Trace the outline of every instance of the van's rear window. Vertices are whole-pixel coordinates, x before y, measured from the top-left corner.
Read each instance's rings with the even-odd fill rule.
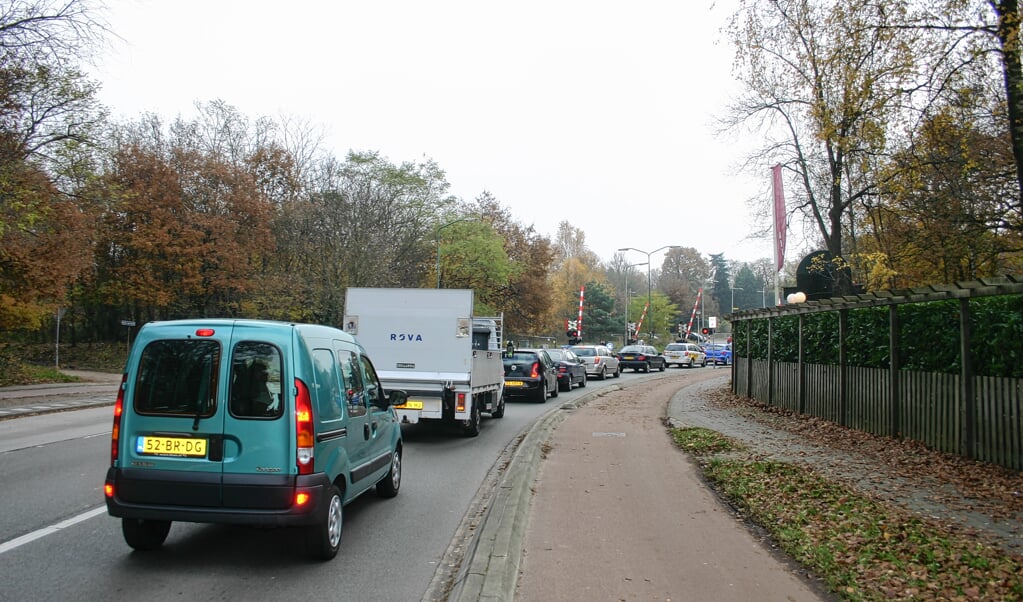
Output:
[[[135,387],[134,404],[136,412],[150,414],[176,414],[209,416],[215,413],[218,369],[221,355],[220,343],[210,340],[160,340],[149,343],[143,351]]]

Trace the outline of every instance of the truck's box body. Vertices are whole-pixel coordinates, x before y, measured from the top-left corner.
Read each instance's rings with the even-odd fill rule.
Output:
[[[503,364],[501,360],[501,319],[497,317],[473,318],[473,291],[457,289],[348,288],[346,296],[344,329],[357,338],[373,358],[379,376],[385,388],[401,389],[408,393],[408,404],[396,408],[403,423],[417,423],[421,418],[462,422],[469,434],[478,427],[479,412],[503,413]]]

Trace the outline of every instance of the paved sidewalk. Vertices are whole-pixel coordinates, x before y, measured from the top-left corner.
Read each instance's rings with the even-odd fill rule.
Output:
[[[655,376],[625,388],[616,386],[544,416],[519,443],[483,512],[465,565],[451,596],[452,600],[588,601],[645,600],[828,600],[827,594],[796,573],[798,569],[752,534],[744,522],[736,519],[704,484],[694,463],[671,443],[664,421],[666,409],[679,405],[668,402],[727,382],[728,372],[703,370]]]
[[[116,399],[118,389],[121,379],[121,374],[115,374],[68,370],[63,372],[83,378],[81,382],[0,387],[0,419],[106,405],[112,405]]]

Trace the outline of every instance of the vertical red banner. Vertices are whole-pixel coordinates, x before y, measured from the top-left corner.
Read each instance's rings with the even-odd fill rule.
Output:
[[[782,166],[779,163],[772,168],[773,202],[775,245],[775,251],[776,271],[780,271],[783,265],[786,241],[786,211],[784,197],[782,177]]]

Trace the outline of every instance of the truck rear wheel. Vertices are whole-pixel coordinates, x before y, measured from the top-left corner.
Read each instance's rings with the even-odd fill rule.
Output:
[[[481,423],[481,412],[478,400],[474,399],[472,404],[472,408],[470,412],[470,417],[465,422],[463,428],[464,435],[468,437],[474,437],[479,435]]]

